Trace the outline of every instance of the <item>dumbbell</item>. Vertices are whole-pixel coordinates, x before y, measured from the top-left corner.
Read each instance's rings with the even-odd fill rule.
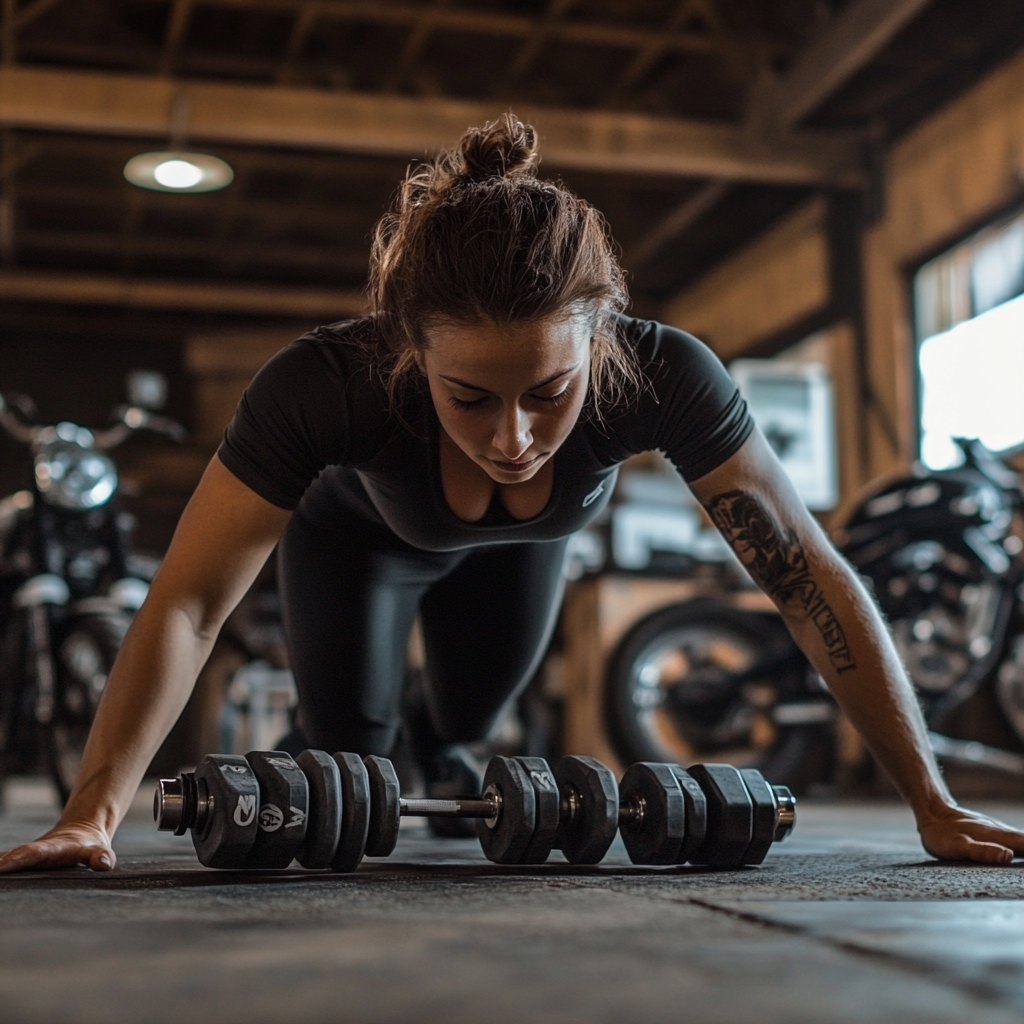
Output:
[[[387,856],[394,850],[401,816],[448,816],[478,819],[478,833],[485,856],[498,863],[542,864],[555,847],[573,864],[596,864],[604,857],[619,825],[633,862],[657,864],[691,861],[721,866],[760,863],[773,839],[783,838],[792,827],[795,802],[784,787],[768,787],[758,772],[738,773],[729,765],[698,766],[690,776],[676,765],[634,765],[625,773],[623,801],[611,770],[591,757],[562,757],[553,770],[540,758],[492,758],[485,774],[483,795],[477,799],[402,799],[395,769],[387,759],[306,750],[294,761],[282,751],[209,756],[191,773],[159,782],[153,810],[159,828],[181,834],[191,829],[198,858],[209,867],[285,868],[295,857],[304,867],[354,871],[364,855]],[[769,804],[772,832],[768,838]]]
[[[739,769],[727,764],[697,764],[686,770],[675,764],[642,763],[630,765],[620,781],[620,831],[630,859],[636,864],[661,865],[690,863],[722,868],[761,864],[772,844],[787,837],[795,825],[795,799],[787,787],[769,785],[757,769]]]

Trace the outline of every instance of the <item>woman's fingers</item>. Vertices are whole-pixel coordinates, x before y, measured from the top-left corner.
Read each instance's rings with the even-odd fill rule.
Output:
[[[93,834],[83,834],[77,831],[61,832],[55,830],[32,842],[24,844],[0,855],[0,873],[10,873],[19,871],[46,870],[80,866],[86,866],[96,871],[111,870],[116,863],[116,855],[104,839]]]
[[[929,822],[920,829],[923,844],[928,852],[939,859],[966,860],[990,864],[1009,864],[1015,855],[1024,855],[1024,834],[997,820],[971,812],[957,809],[956,813],[942,819]]]

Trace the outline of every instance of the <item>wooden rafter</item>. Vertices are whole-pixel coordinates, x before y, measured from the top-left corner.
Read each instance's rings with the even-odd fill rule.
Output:
[[[343,271],[358,275],[365,273],[367,253],[342,250],[335,246],[296,245],[292,244],[232,241],[218,245],[206,237],[165,237],[137,234],[131,239],[127,251],[133,264],[136,259],[147,258],[169,259],[204,264],[224,258],[233,259],[238,267],[256,265],[280,269],[338,272]],[[126,253],[126,238],[121,234],[101,234],[82,231],[29,229],[19,232],[18,245],[25,250],[47,251],[62,255],[114,256],[123,258]]]
[[[412,157],[453,143],[470,125],[483,123],[496,115],[495,103],[174,81],[161,78],[4,67],[0,69],[0,125],[135,137],[165,137],[172,97],[180,94],[188,100],[190,139],[252,145],[270,145]],[[752,145],[739,128],[724,124],[614,112],[537,108],[516,110],[537,124],[545,157],[554,166],[592,170],[792,183],[859,182],[859,136],[833,133],[806,133],[783,138],[777,146]]]
[[[536,25],[533,31],[522,43],[513,60],[509,75],[514,79],[519,78],[527,74],[547,41],[552,36],[554,28],[579,0],[549,0],[548,5],[543,17]]]
[[[681,0],[665,26],[665,35],[683,29],[694,16],[699,17],[709,28],[709,39],[714,38],[723,49],[722,42],[724,34],[720,20],[711,0]],[[661,57],[668,52],[661,37],[638,49],[616,84],[616,91],[622,91],[631,87],[645,75]]]
[[[346,21],[411,27],[426,24],[432,29],[495,36],[528,39],[542,22],[542,17],[478,10],[468,7],[425,6],[408,3],[383,3],[378,0],[318,0],[318,16],[325,20]],[[630,50],[642,48],[661,39],[667,50],[675,52],[706,53],[716,51],[717,45],[705,33],[680,31],[668,32],[639,28],[626,24],[587,20],[568,20],[551,24],[548,35],[568,42]],[[310,0],[203,0],[205,6],[279,13],[298,13]]]
[[[303,317],[333,319],[360,313],[365,309],[365,299],[359,292],[319,288],[289,287],[261,284],[211,283],[207,281],[129,278],[112,275],[81,274],[72,272],[53,273],[23,270],[0,271],[0,300],[175,310],[184,310],[261,315],[290,315]]]
[[[431,4],[424,7],[420,16],[412,27],[394,67],[388,76],[387,89],[395,89],[406,79],[429,40],[436,27],[433,15],[447,7],[450,0],[432,0]]]
[[[360,208],[320,205],[289,200],[276,201],[251,199],[239,190],[228,194],[232,200],[238,196],[236,204],[228,207],[235,222],[257,221],[271,231],[280,231],[289,227],[335,233],[368,231],[370,224],[366,212]],[[19,201],[59,209],[69,206],[80,209],[102,211],[114,215],[123,209],[127,200],[126,191],[119,189],[98,189],[79,186],[39,184],[28,178],[18,183]],[[210,207],[209,197],[201,194],[184,194],[164,197],[157,195],[151,196],[151,203],[159,203],[163,197],[178,212],[184,215],[208,214]]]
[[[276,77],[279,83],[288,84],[292,79],[294,72],[295,66],[309,36],[320,14],[320,4],[315,2],[306,2],[297,13],[285,49],[285,53]]]

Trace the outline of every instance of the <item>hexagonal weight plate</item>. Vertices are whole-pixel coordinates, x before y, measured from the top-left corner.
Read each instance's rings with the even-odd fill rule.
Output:
[[[336,872],[351,872],[356,870],[364,855],[368,831],[370,808],[369,780],[366,768],[361,758],[357,754],[338,752],[333,757],[339,768],[342,786],[342,824],[340,836],[331,867]]]
[[[370,755],[363,759],[367,771],[370,797],[370,807],[365,855],[372,857],[388,857],[393,851],[398,841],[400,822],[400,783],[392,762],[386,758]]]
[[[632,862],[636,864],[659,865],[678,864],[680,860],[678,855],[685,836],[685,806],[680,785],[670,764],[640,762],[629,766],[619,783],[619,809],[631,808],[636,812],[635,817],[620,826],[620,834]]]
[[[307,749],[299,754],[296,761],[306,777],[309,788],[309,808],[305,840],[296,857],[301,866],[312,869],[329,868],[340,836],[342,808],[341,779],[337,765],[333,758],[324,751]]]
[[[743,865],[754,865],[762,863],[774,840],[775,822],[775,800],[770,788],[760,771],[753,769],[741,769],[740,774],[750,795],[753,805],[753,821],[751,841],[741,859]]]
[[[240,755],[214,754],[208,756],[197,766],[194,774],[197,786],[204,786],[207,794],[213,798],[213,810],[201,830],[192,829],[192,839],[199,861],[207,867],[220,868],[242,868],[256,838],[260,798],[259,786],[256,777],[246,759]]]
[[[245,756],[259,784],[260,797],[255,840],[246,860],[246,868],[287,868],[301,848],[305,839],[309,800],[307,779],[290,754],[280,751],[252,751]]]
[[[673,765],[673,771],[679,783],[685,806],[685,837],[678,853],[679,863],[686,863],[701,846],[706,838],[707,822],[707,803],[705,795],[697,781],[681,766]]]
[[[501,796],[501,810],[493,825],[486,819],[477,819],[477,833],[484,855],[493,862],[503,864],[518,864],[529,847],[536,825],[536,804],[533,785],[524,768],[513,758],[495,756],[488,763],[483,782],[483,794],[485,798],[490,790]]]
[[[544,864],[552,850],[560,822],[560,797],[553,772],[545,760],[538,757],[516,757],[517,761],[526,773],[534,789],[535,813],[535,828],[529,844],[519,862],[523,864]]]
[[[688,772],[699,784],[705,795],[707,803],[707,827],[705,840],[691,857],[691,862],[716,867],[739,867],[753,836],[753,804],[746,786],[737,768],[727,764],[699,764],[689,767]]]
[[[575,864],[596,864],[602,860],[615,837],[618,826],[618,787],[614,776],[610,769],[592,757],[581,755],[569,755],[560,759],[554,767],[555,778],[559,788],[562,813],[556,844],[568,861]],[[566,807],[575,804],[575,814],[570,817],[566,812]]]

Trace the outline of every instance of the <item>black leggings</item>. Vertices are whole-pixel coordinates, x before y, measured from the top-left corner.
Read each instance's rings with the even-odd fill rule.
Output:
[[[494,545],[441,553],[414,549],[385,528],[343,511],[328,528],[306,516],[300,506],[291,519],[279,547],[280,583],[288,648],[300,698],[300,720],[305,738],[317,749],[389,756],[401,725],[402,692],[408,637],[419,610],[426,655],[424,693],[428,722],[438,743],[465,742],[485,738],[504,705],[533,677],[550,638],[563,592],[562,567],[566,541]]]

